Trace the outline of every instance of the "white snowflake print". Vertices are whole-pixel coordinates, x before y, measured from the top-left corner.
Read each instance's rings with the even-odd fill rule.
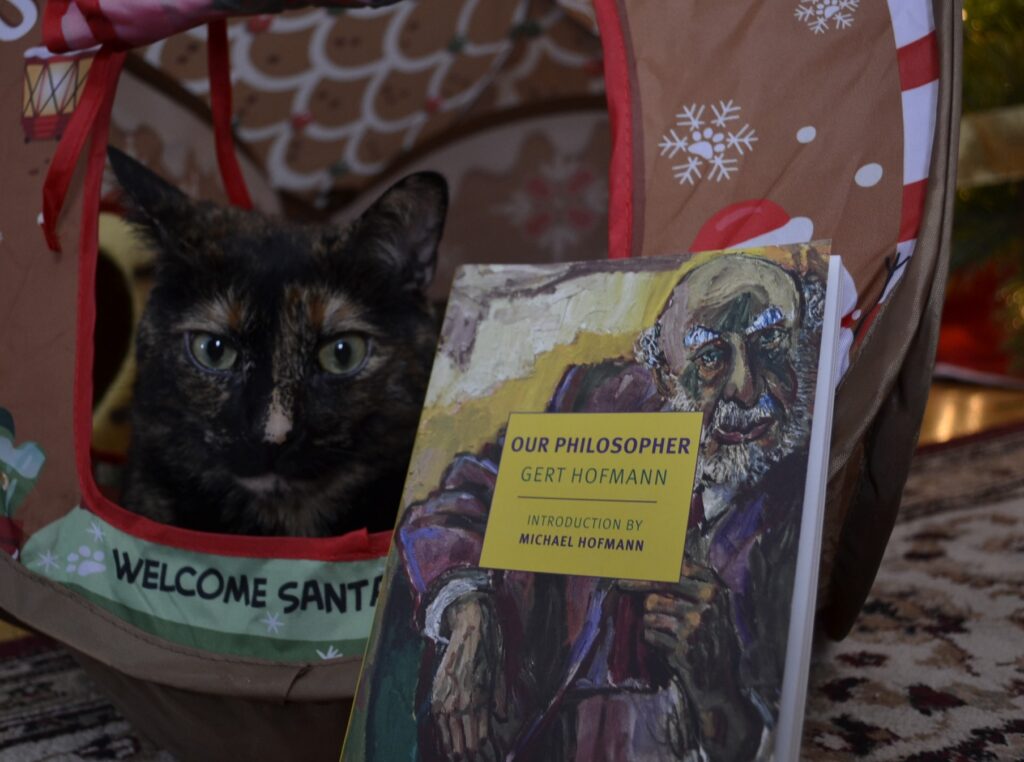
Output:
[[[104,534],[102,529],[96,521],[92,521],[89,528],[85,532],[92,537],[94,542],[98,544],[104,540]]]
[[[278,634],[281,628],[284,624],[280,614],[273,612],[267,611],[264,617],[259,622],[265,625],[267,633],[274,634]]]
[[[334,645],[330,645],[324,652],[319,649],[314,649],[316,653],[321,660],[329,660],[341,657],[343,654],[336,649]]]
[[[731,100],[710,104],[710,116],[707,104],[685,104],[676,116],[675,127],[668,130],[659,141],[660,155],[672,159],[680,158],[678,163],[672,165],[673,175],[680,184],[695,185],[704,178],[717,182],[730,179],[738,169],[739,158],[753,150],[753,145],[758,139],[755,130],[745,123],[739,126],[741,108]]]
[[[59,568],[59,564],[56,556],[51,549],[38,554],[37,560],[33,564],[40,567],[44,573],[49,573]]]
[[[853,15],[858,7],[860,0],[810,0],[798,3],[794,13],[796,20],[803,22],[816,34],[824,34],[830,27],[836,30],[848,29],[853,24]]]

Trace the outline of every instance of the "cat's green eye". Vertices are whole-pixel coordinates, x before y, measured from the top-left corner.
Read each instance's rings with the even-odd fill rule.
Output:
[[[238,351],[228,339],[222,336],[208,333],[196,333],[190,335],[188,341],[189,350],[194,360],[202,367],[211,370],[224,372],[233,368],[238,358]]]
[[[365,363],[369,353],[369,341],[365,336],[355,333],[346,333],[334,337],[320,346],[318,353],[318,361],[322,369],[331,375],[349,375],[361,370]]]

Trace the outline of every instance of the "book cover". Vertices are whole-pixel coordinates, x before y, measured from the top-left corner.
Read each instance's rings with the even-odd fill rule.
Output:
[[[452,289],[342,760],[547,760],[790,759],[798,754],[814,604],[838,333],[838,261],[819,243],[691,256],[533,266],[482,266],[461,268]]]

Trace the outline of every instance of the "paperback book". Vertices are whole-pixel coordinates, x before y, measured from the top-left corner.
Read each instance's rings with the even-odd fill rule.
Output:
[[[839,262],[825,242],[688,256],[530,266],[473,266],[460,269],[452,289],[342,759],[360,760],[726,760],[797,759],[808,669],[839,331]]]

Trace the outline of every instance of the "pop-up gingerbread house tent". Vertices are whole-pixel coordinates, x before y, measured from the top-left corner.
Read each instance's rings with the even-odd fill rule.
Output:
[[[111,460],[96,453],[123,448],[125,374],[101,373],[102,357],[127,353],[103,326],[115,304],[136,313],[147,276],[147,256],[127,241],[101,168],[108,138],[190,193],[309,216],[346,218],[398,174],[430,166],[448,174],[453,197],[434,295],[443,296],[456,262],[525,262],[680,253],[758,243],[831,239],[847,268],[842,347],[844,374],[837,392],[819,606],[823,629],[836,638],[846,633],[867,594],[893,522],[926,396],[947,262],[958,110],[959,6],[946,0],[723,3],[614,0],[424,0],[353,10],[339,3],[269,15],[292,3],[259,3],[260,14],[222,20],[247,11],[247,3],[188,3],[171,15],[158,3],[58,0],[41,7],[19,0],[0,11],[5,185],[0,222],[0,479],[3,495],[0,607],[9,617],[67,643],[138,725],[186,758],[310,758],[337,754],[388,537],[361,533],[318,540],[219,537],[157,525],[120,509],[105,487]],[[124,293],[105,291],[105,270]]]

